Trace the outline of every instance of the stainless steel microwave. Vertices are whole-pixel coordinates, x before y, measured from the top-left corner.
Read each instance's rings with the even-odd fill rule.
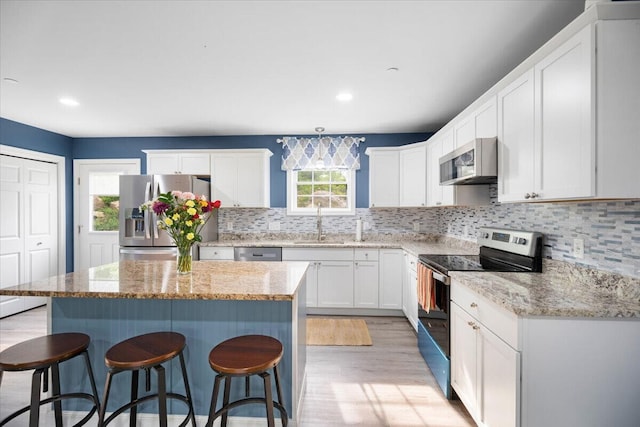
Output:
[[[467,143],[448,154],[441,157],[439,161],[440,167],[440,185],[463,185],[488,184],[497,182],[497,143],[496,138],[477,138]]]

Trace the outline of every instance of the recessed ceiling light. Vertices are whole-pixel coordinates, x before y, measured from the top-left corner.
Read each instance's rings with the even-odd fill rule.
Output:
[[[19,83],[18,80],[11,78],[6,77],[2,80],[8,83],[14,84],[18,84]]]
[[[60,103],[66,106],[73,107],[75,107],[79,105],[79,102],[76,100],[72,98],[67,97],[63,97],[59,99],[59,101]]]
[[[353,99],[353,95],[352,94],[347,92],[342,92],[344,93],[339,93],[336,97],[337,100],[343,102],[347,102],[352,100]]]
[[[395,72],[399,71],[399,68],[395,67],[390,67],[385,71],[391,72]]]

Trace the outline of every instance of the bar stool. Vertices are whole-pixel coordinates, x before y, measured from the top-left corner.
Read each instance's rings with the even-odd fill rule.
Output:
[[[45,404],[53,403],[56,427],[62,426],[62,400],[71,399],[85,399],[93,403],[91,410],[76,426],[80,426],[86,423],[100,407],[96,386],[87,350],[90,342],[90,336],[80,333],[59,333],[35,338],[15,345],[6,349],[0,353],[0,385],[4,372],[34,370],[32,377],[30,405],[24,407],[11,414],[0,422],[0,426],[4,425],[21,414],[29,411],[29,427],[35,427],[39,425],[40,407]],[[61,393],[60,382],[59,364],[80,355],[84,356],[85,365],[92,389],[93,395],[81,392]],[[42,392],[48,392],[48,368],[51,368],[53,395],[40,401],[40,386],[42,382]]]
[[[167,427],[167,398],[176,399],[187,404],[189,411],[179,427],[184,427],[191,420],[192,426],[196,426],[193,406],[183,354],[186,343],[185,337],[181,334],[173,332],[156,332],[133,337],[116,344],[106,351],[105,362],[108,369],[103,398],[103,404],[99,416],[99,427],[105,426],[123,412],[130,409],[130,426],[136,426],[137,406],[141,403],[156,399],[158,400],[160,421],[160,427]],[[130,402],[117,409],[105,420],[106,409],[113,376],[124,371],[132,371]],[[185,395],[166,391],[166,381],[165,370],[162,364],[176,357],[179,357],[185,390]],[[152,367],[156,371],[158,380],[158,389],[156,393],[138,397],[138,387],[139,371],[143,369],[146,373],[146,391],[150,392],[150,376],[149,372]]]
[[[283,347],[280,341],[272,337],[261,335],[246,335],[225,340],[213,348],[209,355],[209,364],[216,373],[209,415],[206,427],[212,427],[215,419],[222,415],[221,426],[226,427],[229,410],[241,405],[255,403],[264,403],[266,407],[268,427],[274,427],[274,407],[279,410],[283,427],[287,427],[288,419],[286,409],[284,408],[277,366],[283,355]],[[230,387],[232,377],[245,377],[245,398],[229,402]],[[253,375],[258,375],[263,378],[265,393],[265,397],[250,397],[249,379]],[[270,375],[267,371],[272,368],[274,373],[278,401],[273,400],[272,395]],[[217,412],[216,409],[220,384],[224,378],[224,386],[223,405]]]

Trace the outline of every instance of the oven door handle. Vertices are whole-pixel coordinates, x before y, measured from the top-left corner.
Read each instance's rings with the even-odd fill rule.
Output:
[[[446,285],[449,285],[450,283],[450,277],[442,274],[436,271],[432,270],[432,274],[434,279],[443,283]]]

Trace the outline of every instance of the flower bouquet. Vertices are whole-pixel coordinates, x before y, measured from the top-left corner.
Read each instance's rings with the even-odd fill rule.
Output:
[[[177,268],[178,275],[191,273],[192,265],[191,249],[193,244],[202,240],[200,231],[210,217],[213,210],[219,208],[221,203],[219,200],[211,202],[203,195],[199,197],[189,192],[172,191],[166,193],[162,193],[154,200],[147,202],[140,207],[142,210],[151,209],[161,219],[157,222],[159,228],[167,231],[174,241],[178,249]]]

